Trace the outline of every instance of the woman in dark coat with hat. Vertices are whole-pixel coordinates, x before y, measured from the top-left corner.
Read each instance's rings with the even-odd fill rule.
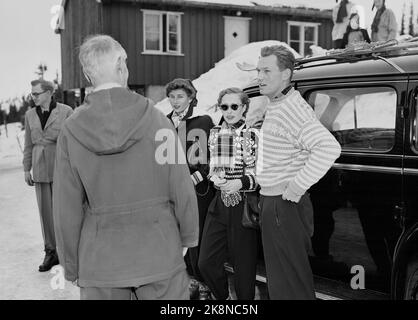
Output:
[[[210,203],[214,196],[214,190],[207,178],[209,172],[207,140],[211,129],[214,125],[210,116],[206,115],[198,115],[195,108],[198,102],[196,98],[197,90],[189,79],[175,79],[166,86],[166,94],[173,109],[173,111],[166,116],[171,120],[177,131],[180,139],[185,146],[185,150],[192,180],[194,184],[198,201],[199,215],[199,246],[193,248],[189,248],[185,258],[188,272],[192,279],[190,289],[191,299],[197,299],[200,293],[209,295],[209,290],[203,282],[198,266],[198,262],[200,247],[200,242],[207,211]]]

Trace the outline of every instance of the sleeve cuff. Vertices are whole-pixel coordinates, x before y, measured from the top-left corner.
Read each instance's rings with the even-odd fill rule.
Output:
[[[295,194],[290,188],[287,188],[284,192],[282,196],[284,200],[288,200],[297,203],[299,202],[302,196],[300,195]]]
[[[306,190],[298,185],[295,181],[291,181],[288,185],[287,189],[290,189],[291,192],[299,196],[303,196],[307,190]]]
[[[195,171],[191,176],[193,183],[195,186],[204,180],[203,176],[202,175],[199,171]]]
[[[241,190],[250,190],[251,188],[251,178],[247,175],[243,175],[240,180],[241,180],[242,186]]]
[[[185,247],[190,248],[198,246],[198,240],[197,234],[196,237],[184,237],[182,240],[182,247]]]
[[[283,194],[283,198],[298,203],[301,197],[305,194],[306,190],[299,186],[296,182],[292,181],[288,184],[288,185],[284,193]]]

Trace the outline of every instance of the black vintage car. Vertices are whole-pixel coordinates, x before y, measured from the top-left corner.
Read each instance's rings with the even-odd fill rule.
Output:
[[[418,299],[418,99],[418,58],[417,41],[403,44],[395,44],[385,48],[377,46],[370,49],[347,51],[326,56],[299,60],[294,76],[294,85],[314,109],[319,120],[336,138],[342,146],[342,154],[325,177],[309,190],[314,209],[315,231],[312,240],[311,265],[314,272],[317,291],[333,297],[361,299]],[[259,95],[257,85],[245,89],[253,97]]]

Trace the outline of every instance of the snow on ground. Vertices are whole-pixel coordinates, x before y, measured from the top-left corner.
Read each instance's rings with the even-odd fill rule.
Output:
[[[7,137],[6,134],[6,130],[4,125],[0,125],[0,169],[7,167],[20,165],[23,158],[22,152],[24,145],[24,131],[22,131],[20,123],[12,123],[7,125]]]
[[[216,63],[213,68],[196,79],[192,81],[198,92],[197,95],[198,102],[197,109],[199,114],[207,114],[211,116],[216,124],[221,116],[221,112],[215,110],[215,107],[219,92],[224,89],[230,87],[237,87],[242,88],[253,82],[257,75],[255,71],[243,71],[238,68],[236,63],[245,63],[252,66],[256,66],[260,53],[261,48],[265,46],[278,45],[283,45],[290,49],[296,57],[300,57],[300,55],[283,42],[272,40],[267,41],[255,42],[246,45],[234,51],[228,56]],[[256,119],[261,118],[264,113],[264,108],[267,101],[263,96],[252,100],[247,117],[249,124],[253,123]],[[167,97],[155,106],[165,114],[168,114],[172,110]]]
[[[22,149],[24,140],[19,122],[8,124],[8,137],[6,137],[4,124],[0,126],[1,133],[0,140],[0,262],[0,300],[28,299],[32,300],[79,299],[79,290],[67,281],[63,289],[54,289],[51,285],[55,275],[50,272],[40,273],[37,268],[42,262],[44,256],[42,234],[39,215],[34,187],[28,187],[24,181],[22,165],[22,154],[17,137],[21,138]]]

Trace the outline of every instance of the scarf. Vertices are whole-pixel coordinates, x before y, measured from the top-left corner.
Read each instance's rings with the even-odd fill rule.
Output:
[[[348,16],[346,5],[347,5],[349,1],[347,0],[342,0],[340,4],[339,10],[338,10],[336,22],[338,23],[342,23],[344,18]]]
[[[238,131],[245,123],[245,118],[241,118],[237,123],[231,125],[225,121],[221,122],[221,128],[218,134],[211,157],[211,160],[214,165],[214,173],[223,179],[225,171],[233,169],[235,164],[235,158],[238,150],[240,135]],[[226,207],[235,206],[239,204],[242,198],[239,192],[228,194],[222,190],[221,195],[221,199]]]
[[[175,110],[173,113],[171,119],[173,123],[175,128],[177,128],[181,122],[188,112],[190,107],[188,107],[183,111],[179,113],[178,114]]]
[[[371,27],[372,31],[372,32],[377,33],[378,31],[378,26],[380,22],[381,17],[383,13],[386,9],[385,4],[383,4],[383,6],[379,9],[377,11],[375,16]]]
[[[40,120],[42,129],[43,131],[45,127],[50,115],[57,105],[57,103],[53,97],[52,97],[48,111],[42,111],[42,109],[40,106],[36,106],[36,112]]]
[[[234,166],[237,149],[236,139],[239,139],[239,135],[236,130],[241,127],[245,123],[245,119],[241,119],[236,123],[232,125],[228,125],[226,121],[222,122],[220,131],[219,131],[214,147],[212,155],[212,159],[215,168],[233,168]]]
[[[193,108],[197,106],[198,100],[194,97],[187,108],[182,112],[178,113],[177,112],[173,110],[173,112],[171,118],[172,121],[176,129],[179,125],[180,125],[181,121],[186,120],[193,115]]]

